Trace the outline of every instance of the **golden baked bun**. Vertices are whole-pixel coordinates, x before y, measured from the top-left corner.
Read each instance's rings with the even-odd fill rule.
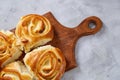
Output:
[[[22,52],[19,48],[18,50],[18,47],[14,44],[16,44],[16,38],[14,34],[12,32],[8,31],[0,31],[0,67],[3,67],[7,64],[17,59],[21,56]]]
[[[15,33],[18,38],[19,39],[21,43],[20,43],[23,47],[22,51],[23,49],[25,52],[26,53],[30,51],[30,50],[35,48],[41,45],[43,45],[52,40],[53,38],[53,30],[51,25],[48,19],[40,15],[32,14],[24,16],[23,16],[18,23],[16,27]]]
[[[0,80],[34,80],[33,77],[29,72],[25,66],[26,65],[21,64],[23,63],[19,61],[15,61],[17,62],[13,62],[7,65],[2,69],[0,73],[0,77],[1,79]]]
[[[26,54],[23,60],[24,60],[24,62],[29,71],[35,76],[36,76],[36,79],[39,80],[60,80],[60,79],[62,76],[65,70],[66,64],[66,62],[62,52],[61,53],[60,49],[53,47],[49,45],[45,45],[47,46],[40,47],[36,49],[35,49],[32,51]]]

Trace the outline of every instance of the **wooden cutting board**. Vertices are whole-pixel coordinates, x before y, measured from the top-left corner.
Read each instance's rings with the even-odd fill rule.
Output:
[[[96,33],[101,29],[102,25],[102,21],[97,17],[93,16],[89,17],[84,20],[77,26],[73,28],[69,28],[64,26],[58,22],[51,12],[49,12],[43,15],[44,16],[51,22],[51,23],[54,29],[54,38],[51,42],[47,43],[53,46],[57,47],[61,49],[66,59],[67,64],[66,68],[66,72],[67,71],[76,67],[77,65],[75,57],[75,45],[78,39],[83,36],[91,35]],[[92,23],[94,24],[94,28],[91,28],[90,25]],[[15,29],[12,29],[13,33]]]

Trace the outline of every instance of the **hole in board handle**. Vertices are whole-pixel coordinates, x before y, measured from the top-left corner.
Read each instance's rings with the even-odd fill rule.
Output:
[[[88,26],[90,29],[95,29],[96,27],[96,23],[94,22],[90,22]]]

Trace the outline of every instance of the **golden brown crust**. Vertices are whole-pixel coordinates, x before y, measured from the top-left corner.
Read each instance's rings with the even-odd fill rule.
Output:
[[[62,76],[65,70],[66,64],[66,62],[62,52],[61,53],[60,49],[53,47],[49,45],[45,46],[44,46],[36,49],[26,54],[26,56],[24,58],[24,62],[27,67],[31,73],[33,73],[38,79],[39,80],[60,80],[60,79]]]
[[[15,62],[13,62],[9,64],[2,69],[0,73],[0,77],[1,79],[0,80],[2,79],[3,80],[33,80],[33,79],[32,75],[28,72],[25,66],[19,61]]]
[[[9,77],[0,77],[0,80],[13,80]]]
[[[14,34],[8,31],[4,32],[5,31],[0,31],[0,67],[2,67],[9,63],[10,62],[14,61],[14,60],[19,58],[19,56],[23,53],[14,45],[15,41],[16,38],[15,38]]]
[[[20,20],[16,28],[15,32],[16,36],[20,39],[22,45],[25,51],[25,52],[29,52],[32,48],[39,47],[37,46],[43,45],[48,42],[52,40],[53,38],[53,30],[51,25],[48,19],[42,16],[35,14],[31,14],[29,15],[23,16]]]

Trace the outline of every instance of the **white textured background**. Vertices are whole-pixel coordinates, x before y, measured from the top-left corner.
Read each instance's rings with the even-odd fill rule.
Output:
[[[78,65],[78,67],[70,71],[66,72],[62,79],[63,80],[120,80],[120,0],[0,0],[0,28],[6,30],[15,27],[20,17],[24,15],[34,13],[39,14],[43,14],[49,11],[51,11],[60,23],[66,26],[73,27],[77,26],[81,21],[87,17],[92,15],[97,16],[102,20],[104,24],[102,30],[96,34],[79,39],[76,45],[76,57]]]

